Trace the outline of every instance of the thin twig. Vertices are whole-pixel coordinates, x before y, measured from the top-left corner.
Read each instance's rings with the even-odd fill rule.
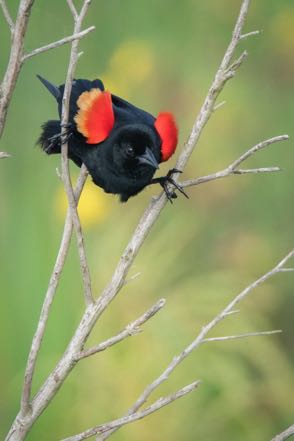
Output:
[[[200,381],[195,381],[174,393],[164,398],[160,398],[151,405],[146,408],[131,415],[127,415],[123,417],[101,425],[97,426],[79,434],[62,440],[63,441],[81,441],[95,435],[104,433],[110,430],[116,429],[133,422],[143,418],[157,411],[167,405],[182,397],[195,390],[201,383]]]
[[[282,333],[282,330],[274,330],[270,331],[264,331],[247,333],[236,335],[225,336],[219,337],[206,338],[202,340],[202,343],[211,342],[215,342],[231,340],[239,339],[258,336],[266,336],[274,334]]]
[[[214,112],[225,105],[226,103],[226,101],[223,101],[219,103],[214,106],[213,110]]]
[[[132,408],[136,410],[144,404],[150,395],[162,382],[166,380],[178,365],[195,349],[202,343],[209,331],[210,331],[221,321],[226,317],[228,312],[229,312],[254,289],[266,281],[274,275],[278,273],[285,263],[287,261],[294,255],[294,249],[287,256],[272,269],[261,277],[248,286],[239,294],[215,317],[206,325],[201,330],[201,331],[193,342],[184,349],[178,356],[174,357],[172,361],[162,374],[152,383],[148,386]]]
[[[24,417],[29,411],[31,406],[30,403],[30,399],[33,377],[38,354],[40,349],[50,311],[56,292],[57,287],[59,282],[67,255],[72,235],[73,226],[69,209],[66,216],[66,218],[60,246],[54,267],[52,272],[47,290],[41,311],[38,325],[33,338],[31,347],[27,362],[24,379],[23,392],[21,402],[21,413]],[[87,168],[83,166],[77,181],[75,192],[75,198],[78,203],[83,188],[88,175]]]
[[[72,0],[67,0],[67,3],[70,9],[73,16],[75,23],[78,19],[78,13]]]
[[[130,277],[124,281],[124,286],[132,282],[138,278],[138,277],[143,273],[139,272],[135,274]]]
[[[261,34],[262,31],[258,30],[254,31],[252,31],[241,35],[240,38],[240,40],[243,40],[248,38],[252,36],[256,36]]]
[[[259,151],[275,143],[290,139],[288,135],[281,135],[263,141],[259,143],[252,147],[243,154],[237,159],[230,164],[224,169],[215,173],[197,178],[189,180],[184,181],[180,183],[181,187],[186,187],[198,185],[207,182],[226,177],[233,175],[253,173],[264,173],[281,171],[280,167],[267,167],[252,169],[236,169],[240,164]]]
[[[160,300],[153,305],[153,306],[137,319],[126,326],[125,329],[115,336],[91,348],[81,351],[77,354],[75,358],[77,361],[84,358],[88,357],[99,352],[103,351],[117,343],[127,338],[135,335],[142,331],[141,326],[163,308],[166,302],[165,298]]]
[[[88,305],[94,302],[92,293],[90,273],[87,260],[87,256],[85,250],[84,240],[76,203],[70,176],[68,158],[68,144],[67,142],[62,145],[61,152],[61,158],[62,176],[67,196],[73,222],[75,229],[79,254],[83,282],[85,303]],[[72,43],[69,63],[63,95],[62,104],[62,116],[61,120],[62,130],[61,136],[66,136],[66,126],[68,123],[70,97],[73,79],[78,57],[78,48],[79,40],[75,39]],[[81,30],[82,23],[91,2],[90,0],[85,0],[79,15],[77,14],[73,4],[70,0],[67,1],[73,14],[74,22],[74,30],[73,34],[78,34]]]
[[[4,17],[10,29],[11,33],[12,35],[14,31],[14,23],[11,16],[7,6],[5,0],[0,0],[0,6],[1,6]]]
[[[294,424],[293,424],[284,431],[281,433],[275,436],[271,441],[283,441],[289,438],[290,436],[294,435]]]
[[[235,313],[234,307],[252,292],[257,287],[282,270],[287,261],[294,256],[294,249],[289,253],[272,269],[248,286],[240,293],[217,315],[207,324],[201,328],[200,332],[196,337],[181,353],[174,357],[167,367],[152,383],[148,385],[134,404],[128,411],[128,415],[131,415],[137,411],[148,399],[155,389],[157,389],[162,383],[168,379],[171,374],[187,357],[193,351],[205,342],[210,341],[223,340],[235,338],[242,338],[239,336],[215,337],[210,339],[206,338],[207,334],[220,322],[229,315],[233,310]],[[109,437],[113,432],[115,430],[111,430],[100,437],[96,440],[103,441]],[[280,331],[270,331],[269,333],[275,333]],[[256,333],[256,335],[260,335],[260,333]]]
[[[290,139],[288,135],[281,135],[266,140],[259,143],[254,146],[247,151],[242,155],[228,167],[232,170],[234,170],[243,162],[255,153],[267,147],[272,144]]]
[[[225,73],[229,66],[236,48],[240,40],[242,30],[248,11],[250,0],[243,0],[238,18],[235,27],[233,31],[232,38],[221,62],[207,96],[202,106],[199,114],[197,117],[188,140],[176,164],[175,168],[182,170],[186,164],[197,144],[202,133],[203,129],[211,116],[212,115],[216,100],[228,79],[225,75]]]
[[[20,0],[16,21],[13,29],[11,42],[10,55],[5,74],[0,87],[0,139],[4,129],[8,108],[18,77],[22,64],[22,62],[24,39],[32,7],[35,0]],[[2,2],[3,13],[5,9],[5,2]],[[6,20],[9,17],[5,16]],[[6,9],[8,13],[7,7]]]
[[[251,169],[238,169],[234,170],[232,174],[236,175],[247,174],[269,173],[271,173],[280,172],[284,170],[279,167],[275,166],[273,167],[263,167]]]
[[[34,50],[26,54],[22,57],[22,62],[23,62],[34,56],[38,55],[44,52],[49,50],[54,49],[63,45],[82,38],[90,32],[94,31],[96,26],[92,26],[80,32],[64,38],[57,41],[41,47]]]
[[[0,152],[0,159],[11,157],[11,155],[9,153],[5,152]]]

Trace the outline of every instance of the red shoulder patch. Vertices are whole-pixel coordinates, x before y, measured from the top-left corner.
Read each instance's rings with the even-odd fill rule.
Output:
[[[94,88],[89,91],[83,92],[78,99],[77,103],[79,110],[74,119],[77,125],[77,128],[80,133],[87,138],[87,144],[97,144],[105,140],[109,136],[114,124],[114,115],[110,92],[101,90],[97,88]]]
[[[174,118],[172,114],[168,112],[160,112],[154,124],[155,127],[160,137],[162,142],[161,149],[161,153],[162,161],[167,161],[172,155],[175,152],[178,141],[178,131],[176,123]]]

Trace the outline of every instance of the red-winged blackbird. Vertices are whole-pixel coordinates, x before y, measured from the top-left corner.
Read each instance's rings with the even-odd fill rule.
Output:
[[[150,184],[159,183],[163,187],[170,201],[177,195],[168,189],[168,183],[172,183],[184,194],[180,186],[176,184],[172,178],[172,174],[179,171],[175,169],[170,170],[167,176],[153,179],[153,175],[158,168],[158,164],[169,159],[176,149],[178,133],[174,119],[171,113],[160,113],[157,118],[105,90],[102,81],[98,79],[91,81],[83,79],[73,80],[70,100],[69,123],[66,128],[69,158],[78,166],[85,164],[95,184],[102,188],[106,192],[120,195],[120,199],[123,203]],[[61,115],[64,84],[58,87],[38,75],[40,80],[55,98],[58,104],[59,120],[51,120],[43,124],[41,135],[38,142],[47,154],[61,153],[61,144],[66,141],[61,139]]]

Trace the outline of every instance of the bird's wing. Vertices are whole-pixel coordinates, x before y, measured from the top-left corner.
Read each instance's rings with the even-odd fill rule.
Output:
[[[154,126],[155,118],[149,113],[137,107],[125,100],[117,96],[112,94],[112,101],[114,109],[114,112],[118,119],[122,119],[124,123],[127,122],[132,123],[137,122],[151,126]]]
[[[74,118],[78,131],[86,138],[86,144],[97,144],[105,140],[109,135],[114,125],[114,114],[110,92],[101,90],[97,88],[92,88],[91,90],[81,93],[76,102],[78,110]]]

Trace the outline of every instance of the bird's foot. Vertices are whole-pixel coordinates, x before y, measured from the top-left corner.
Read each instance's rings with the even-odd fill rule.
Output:
[[[166,176],[157,178],[154,178],[151,183],[159,183],[163,189],[170,203],[173,203],[173,199],[177,199],[177,195],[174,190],[169,189],[169,184],[171,184],[181,193],[187,198],[189,198],[188,196],[183,189],[173,178],[173,174],[178,173],[182,173],[182,171],[174,168],[170,170],[169,171]]]
[[[54,145],[59,144],[60,146],[66,144],[72,135],[72,124],[70,123],[64,125],[60,124],[60,127],[65,129],[63,133],[61,132],[56,134],[49,138],[48,139],[49,143],[50,142],[47,148],[48,149],[49,149]]]

